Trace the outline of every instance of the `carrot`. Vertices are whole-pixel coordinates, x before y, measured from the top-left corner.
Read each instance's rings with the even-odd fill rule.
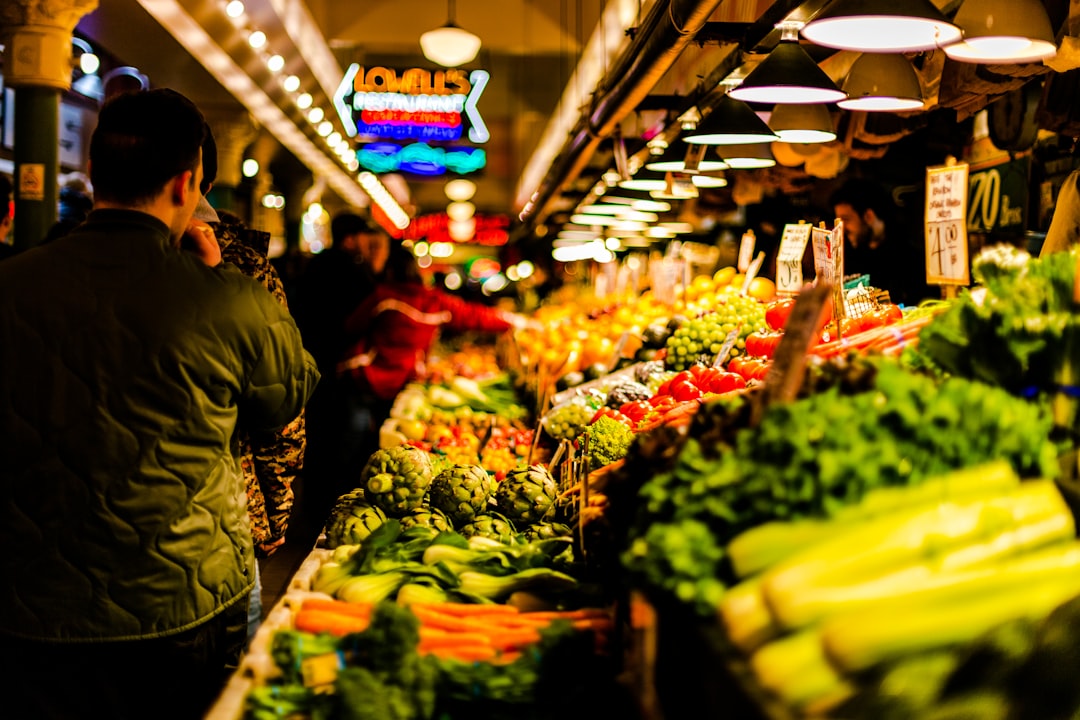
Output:
[[[418,607],[450,615],[470,616],[487,615],[515,615],[519,612],[517,608],[512,606],[492,603],[488,604],[454,603],[448,602],[444,603],[414,603],[412,607]]]
[[[369,620],[365,618],[354,617],[321,610],[310,610],[305,608],[298,612],[294,620],[294,625],[297,630],[316,634],[325,632],[337,636],[343,636],[351,633],[365,631],[369,624]]]
[[[472,662],[498,659],[498,651],[490,646],[480,645],[465,646],[429,648],[420,648],[419,652],[423,655],[432,655],[444,660],[458,660],[464,662]]]
[[[317,598],[309,598],[304,600],[302,608],[306,610],[318,610],[332,612],[339,614],[368,618],[370,617],[372,608],[370,604],[366,603],[353,603],[336,600]]]
[[[593,630],[599,632],[606,632],[613,629],[613,622],[608,618],[592,618],[573,621],[573,627],[578,630]]]
[[[549,621],[558,619],[575,620],[582,620],[596,618],[609,618],[610,614],[608,611],[600,608],[584,608],[576,610],[552,611],[538,611],[524,614],[522,615],[534,619],[544,619]]]
[[[491,645],[490,640],[487,635],[480,633],[449,633],[441,635],[425,635],[422,633],[418,647],[422,648],[450,647],[468,645]]]
[[[519,659],[523,654],[519,651],[503,651],[496,656],[493,660],[493,663],[501,665],[511,663]]]
[[[541,638],[540,633],[534,630],[509,631],[490,634],[489,639],[492,646],[498,649],[515,649],[538,643]]]
[[[466,619],[412,604],[411,610],[421,622],[424,625],[452,631],[464,631],[473,629],[472,625]]]

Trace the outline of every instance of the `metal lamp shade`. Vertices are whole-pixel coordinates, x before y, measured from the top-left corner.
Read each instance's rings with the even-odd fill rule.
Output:
[[[971,63],[1023,63],[1040,61],[1056,55],[1055,37],[1045,8],[1040,0],[966,0],[954,19],[964,32],[964,41],[945,47],[945,51],[948,57],[954,60]]]
[[[833,141],[837,138],[832,118],[826,106],[821,104],[799,105],[786,105],[782,104],[775,107],[770,118],[769,125],[782,143],[820,143]]]
[[[679,173],[694,172],[712,172],[726,169],[727,165],[718,160],[708,160],[702,159],[696,169],[692,171],[686,170],[686,149],[684,145],[673,143],[666,148],[665,152],[654,160],[645,163],[644,168],[661,172],[675,172]]]
[[[685,142],[693,144],[722,145],[773,141],[777,137],[769,127],[746,103],[738,101],[729,95],[724,95],[704,120],[698,124],[697,128],[684,136]]]
[[[730,96],[741,101],[774,104],[802,104],[836,102],[846,96],[796,41],[781,41],[773,50],[743,81],[740,85],[729,92]]]
[[[875,111],[898,111],[919,109],[924,106],[918,77],[909,61],[901,55],[873,53],[864,53],[852,65],[843,86],[848,95],[847,99],[838,103],[840,107],[850,110]]]
[[[772,167],[776,165],[776,161],[772,154],[768,143],[755,143],[751,144],[728,146],[719,151],[724,161],[729,165],[732,170],[757,169]]]
[[[961,39],[961,30],[945,17],[930,0],[837,0],[802,28],[802,36],[815,44],[838,49],[868,52],[908,52],[929,50],[955,43]]]

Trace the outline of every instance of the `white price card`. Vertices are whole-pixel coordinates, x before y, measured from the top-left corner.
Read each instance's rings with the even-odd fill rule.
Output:
[[[737,268],[739,272],[745,274],[751,263],[753,258],[756,245],[756,239],[753,230],[747,230],[743,235],[741,239],[737,263]]]
[[[811,239],[813,251],[817,284],[825,283],[836,284],[843,276],[843,224],[838,220],[832,230],[817,227],[812,228]]]
[[[968,165],[964,163],[927,168],[925,233],[926,241],[926,279],[929,284],[955,285],[970,285],[968,244],[966,223],[968,190]]]
[[[776,277],[777,292],[784,294],[797,294],[803,287],[802,267],[802,260],[812,227],[807,223],[785,225],[781,239],[777,259]]]

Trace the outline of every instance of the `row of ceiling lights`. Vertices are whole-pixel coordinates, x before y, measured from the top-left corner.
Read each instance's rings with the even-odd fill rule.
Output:
[[[350,142],[336,129],[329,113],[316,103],[311,93],[301,90],[301,79],[295,75],[282,75],[285,65],[284,57],[269,48],[266,34],[252,23],[242,0],[222,0],[220,4],[224,12],[237,30],[246,34],[248,44],[260,57],[270,72],[278,79],[283,90],[288,94],[318,135],[322,137],[341,165],[351,172],[359,170],[359,162]],[[374,203],[380,207],[395,226],[401,229],[408,227],[411,218],[376,176],[367,172],[360,172],[356,179]]]
[[[735,73],[723,82],[727,90],[701,123],[693,112],[683,118],[685,153],[661,140],[649,142],[650,156],[629,178],[611,172],[594,188],[593,196],[603,196],[614,184],[623,189],[647,192],[655,199],[681,199],[696,196],[698,187],[723,187],[723,170],[763,168],[776,164],[766,143],[825,143],[837,139],[833,121],[825,103],[834,103],[845,109],[875,112],[916,110],[924,106],[919,81],[911,64],[901,53],[943,48],[949,57],[964,62],[995,63],[1036,62],[1053,56],[1056,51],[1049,20],[1039,0],[966,0],[952,23],[927,0],[906,1],[902,10],[891,0],[838,0],[810,23],[780,22],[781,42],[745,79]],[[594,241],[602,227],[607,235],[645,232],[647,237],[669,237],[618,204],[584,205],[570,219],[578,228],[564,229],[559,237],[568,241]],[[863,52],[853,64],[841,88],[837,86],[797,42],[800,30],[805,38],[821,46]],[[768,124],[746,102],[773,104]],[[719,159],[705,159],[702,146],[718,146]]]

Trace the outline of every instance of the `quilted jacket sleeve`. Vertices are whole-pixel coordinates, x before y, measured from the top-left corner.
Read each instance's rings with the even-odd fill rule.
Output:
[[[313,358],[304,348],[298,328],[290,316],[266,293],[266,301],[272,304],[267,313],[267,323],[261,333],[260,353],[251,369],[240,403],[240,415],[246,429],[253,432],[274,431],[284,427],[298,416],[314,390],[320,376]]]

